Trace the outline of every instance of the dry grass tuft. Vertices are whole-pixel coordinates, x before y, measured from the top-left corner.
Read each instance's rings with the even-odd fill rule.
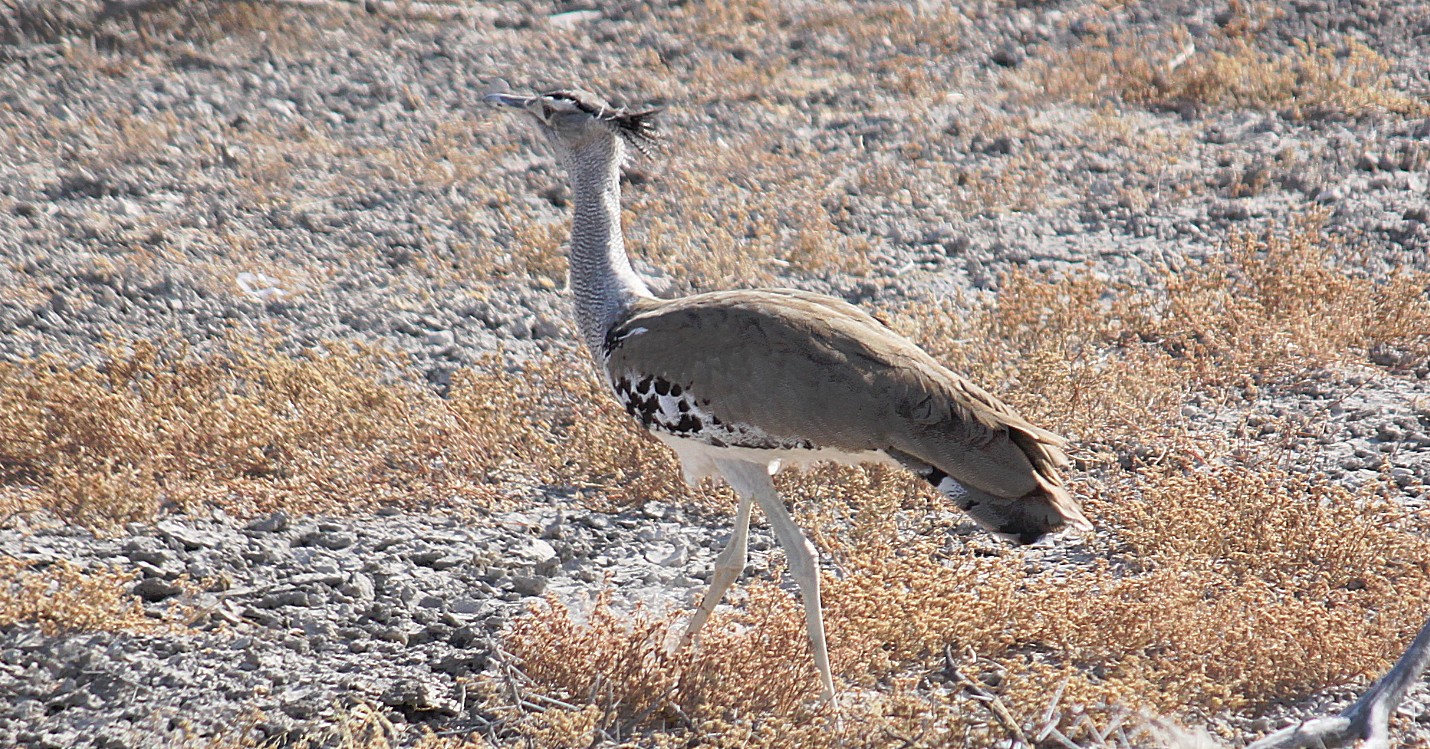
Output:
[[[998,391],[1036,421],[1080,440],[1113,443],[1179,435],[1179,408],[1190,398],[1223,401],[1255,397],[1259,387],[1290,381],[1333,363],[1364,362],[1372,352],[1390,350],[1410,369],[1430,358],[1430,275],[1406,272],[1384,281],[1372,280],[1341,258],[1339,246],[1311,225],[1258,235],[1233,235],[1224,251],[1176,269],[1160,268],[1148,286],[1127,285],[1086,270],[1063,278],[1017,272],[1005,278],[995,304],[969,314],[963,300],[953,300],[939,314],[911,319],[896,313],[893,322],[947,364]]]
[[[296,15],[279,4],[257,0],[160,0],[153,2],[107,6],[97,15],[95,26],[89,31],[111,43],[122,42],[141,50],[164,46],[176,42],[204,45],[212,45],[234,38],[271,37],[285,52],[300,49],[302,41],[311,37],[312,29],[307,24],[294,22]]]
[[[1107,662],[1140,660],[1134,667],[1158,676],[1154,693],[1164,711],[1182,704],[1235,709],[1299,695],[1358,677],[1372,677],[1389,665],[1424,616],[1419,594],[1430,576],[1430,543],[1393,528],[1406,511],[1375,496],[1375,488],[1357,493],[1313,477],[1308,478],[1277,467],[1225,460],[1213,464],[1163,465],[1140,472],[1133,496],[1108,497],[1098,508],[1125,547],[1122,557],[1148,571],[1108,587],[1112,595],[1136,596],[1138,603],[1119,627],[1112,612],[1095,615],[1091,622],[1053,615],[1048,617],[1066,629],[1053,635],[1074,642],[1075,633],[1106,639],[1078,654],[1082,660]]]
[[[491,471],[529,475],[547,484],[599,491],[585,495],[596,506],[607,509],[643,503],[654,496],[673,501],[691,496],[681,480],[678,464],[671,452],[633,423],[590,370],[584,351],[566,350],[547,358],[507,370],[495,357],[487,359],[477,368],[454,376],[449,407],[463,426],[465,438],[485,446]]]
[[[681,50],[680,56],[655,61],[671,75],[668,87],[687,99],[701,103],[715,99],[760,99],[776,89],[794,97],[826,93],[849,85],[851,62],[859,60],[861,88],[897,91],[916,97],[940,98],[946,94],[937,66],[940,60],[960,50],[963,19],[956,7],[916,9],[912,6],[857,3],[808,5],[752,0],[731,3],[715,1],[691,2],[662,15],[657,22],[662,31],[677,38],[702,40],[698,50]],[[842,51],[840,55],[820,54],[825,49]]]
[[[494,355],[455,376],[447,400],[395,374],[404,365],[400,357],[371,348],[331,345],[287,356],[266,343],[234,339],[220,352],[201,357],[181,349],[165,350],[145,341],[109,348],[101,365],[79,365],[51,357],[0,366],[0,508],[8,513],[46,509],[70,521],[97,528],[153,518],[165,503],[188,509],[214,505],[240,516],[282,508],[290,512],[349,511],[385,503],[454,508],[499,502],[505,485],[541,484],[576,487],[605,509],[640,503],[654,496],[672,500],[690,497],[672,454],[632,424],[592,375],[571,377],[571,361],[585,354],[573,351],[521,366],[510,366]]]
[[[409,384],[391,382],[387,373],[399,362],[376,350],[335,345],[290,356],[253,341],[234,341],[222,352],[201,358],[181,349],[165,350],[146,341],[109,349],[101,366],[77,365],[52,357],[0,366],[0,474],[9,496],[51,510],[71,521],[98,527],[151,518],[164,500],[189,509],[214,503],[242,515],[277,508],[300,511],[398,501],[413,503],[448,502],[455,496],[487,503],[496,492],[487,484],[493,454],[462,435],[462,426],[437,397]]]
[[[256,36],[284,51],[298,50],[301,42],[311,38],[312,27],[298,22],[298,14],[278,3],[255,0],[147,0],[143,2],[104,2],[100,0],[0,0],[0,44],[22,44],[28,42],[53,43],[81,38],[94,44],[73,46],[145,52],[175,44],[212,45],[235,38],[250,41]],[[315,3],[307,12],[313,14],[324,12]],[[123,66],[129,63],[110,61],[99,64]],[[338,14],[326,14],[330,21],[342,17]]]
[[[1335,260],[1336,246],[1318,231],[1299,228],[1286,234],[1234,235],[1223,255],[1165,278],[1169,303],[1162,307],[1148,305],[1149,317],[1138,334],[1197,367],[1197,379],[1210,384],[1226,384],[1245,374],[1261,380],[1284,378],[1310,366],[1365,357],[1373,348],[1385,346],[1404,350],[1421,362],[1430,352],[1430,334],[1424,324],[1430,319],[1429,279],[1422,273],[1403,273],[1383,282],[1361,276],[1349,264]]]
[[[1272,110],[1296,120],[1338,116],[1357,117],[1374,114],[1423,116],[1430,111],[1430,103],[1395,89],[1387,77],[1392,63],[1378,53],[1354,39],[1334,48],[1312,42],[1298,42],[1289,52],[1269,52],[1257,44],[1252,33],[1226,33],[1198,48],[1184,28],[1164,37],[1103,39],[1031,67],[1037,94],[1091,104],[1111,96],[1128,103],[1159,108],[1191,111],[1237,109]]]
[[[575,703],[599,707],[599,715],[582,710],[586,717],[565,727],[586,733],[564,737],[578,744],[589,742],[594,729],[612,737],[630,735],[635,729],[702,721],[730,714],[761,715],[790,713],[817,695],[799,605],[775,586],[756,584],[746,589],[747,601],[739,610],[713,618],[703,648],[672,648],[682,630],[683,614],[656,615],[639,608],[629,615],[613,608],[605,594],[598,598],[583,617],[558,602],[548,601],[541,614],[518,619],[504,642],[506,667],[519,669],[520,678],[510,680],[511,673],[490,676],[486,685],[496,703],[509,704],[534,684],[546,704]],[[552,731],[550,721],[537,720],[538,731]],[[763,675],[751,680],[751,672]]]
[[[107,568],[87,572],[64,560],[42,567],[11,558],[0,557],[0,628],[27,622],[37,623],[44,634],[52,637],[67,633],[104,631],[153,632],[166,628],[166,622],[145,615],[141,600],[129,592],[135,574]]]

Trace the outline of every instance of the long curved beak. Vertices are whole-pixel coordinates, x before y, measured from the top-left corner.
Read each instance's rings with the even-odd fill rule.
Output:
[[[517,108],[524,108],[536,97],[513,94],[505,80],[496,78],[492,83],[488,91],[482,99],[487,102]]]
[[[483,98],[485,102],[520,108],[524,108],[532,101],[533,97],[529,96],[524,96],[507,93],[493,93],[486,94]]]

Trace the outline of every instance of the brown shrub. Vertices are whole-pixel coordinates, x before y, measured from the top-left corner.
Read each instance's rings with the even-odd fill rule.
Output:
[[[484,687],[495,704],[511,705],[511,715],[522,716],[525,690],[531,690],[545,706],[577,703],[600,708],[597,714],[582,709],[583,720],[567,727],[581,735],[567,734],[565,739],[577,744],[590,743],[596,731],[613,738],[631,735],[634,729],[665,725],[694,724],[734,715],[811,715],[802,706],[818,694],[798,604],[773,585],[755,584],[746,589],[747,599],[738,612],[716,613],[705,632],[703,648],[675,648],[683,615],[658,615],[640,608],[629,614],[614,609],[604,593],[584,616],[553,600],[535,614],[517,620],[504,640],[504,667],[519,670],[519,683],[501,675],[487,676]],[[544,733],[553,729],[549,720],[527,720],[522,723]]]
[[[1160,108],[1205,110],[1246,109],[1278,111],[1294,119],[1340,114],[1355,117],[1371,114],[1422,116],[1430,109],[1426,102],[1395,89],[1386,75],[1392,64],[1365,44],[1352,40],[1336,47],[1310,41],[1297,43],[1289,52],[1274,52],[1263,49],[1250,34],[1227,34],[1196,46],[1183,28],[1163,37],[1102,39],[1031,67],[1038,95],[1091,103],[1113,96],[1128,103]]]
[[[1255,394],[1258,387],[1291,381],[1330,364],[1365,360],[1376,348],[1400,351],[1399,361],[1413,365],[1430,357],[1430,275],[1405,272],[1379,281],[1359,271],[1341,248],[1311,224],[1284,231],[1234,235],[1223,251],[1176,269],[1161,268],[1145,286],[1135,286],[1111,280],[1089,269],[1062,278],[1016,271],[1004,279],[997,300],[988,306],[970,305],[963,299],[945,300],[935,314],[912,318],[895,313],[893,323],[953,368],[997,391],[1036,422],[1078,439],[1115,444],[1165,437],[1182,431],[1181,405],[1194,395],[1218,400]]]
[[[233,341],[223,352],[203,357],[142,342],[108,348],[102,365],[78,365],[52,357],[0,367],[0,465],[8,494],[52,510],[71,521],[99,527],[152,517],[162,498],[186,508],[214,502],[239,515],[281,507],[293,511],[372,505],[380,501],[450,502],[455,495],[486,503],[497,493],[488,484],[493,452],[467,439],[440,399],[414,386],[391,382],[387,373],[398,361],[376,350],[335,345],[291,357],[252,341]]]
[[[106,631],[152,632],[168,626],[165,622],[146,616],[140,599],[129,592],[135,574],[108,568],[87,572],[64,560],[41,567],[12,558],[0,557],[0,619],[0,628],[19,623],[37,623],[44,634],[51,637],[67,633]]]

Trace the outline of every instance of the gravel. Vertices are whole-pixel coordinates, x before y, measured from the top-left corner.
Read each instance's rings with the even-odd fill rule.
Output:
[[[221,514],[207,521],[190,516],[128,527],[123,537],[100,538],[68,528],[0,533],[0,553],[41,566],[64,560],[85,569],[116,567],[140,574],[132,589],[155,618],[179,614],[193,623],[179,631],[158,634],[92,633],[47,637],[31,624],[0,629],[0,692],[8,696],[0,717],[0,744],[43,748],[167,746],[196,738],[230,735],[234,727],[253,720],[251,738],[281,743],[322,738],[336,711],[360,704],[379,704],[394,724],[424,724],[446,730],[482,728],[490,718],[458,681],[482,671],[490,661],[493,636],[509,618],[548,593],[578,605],[593,592],[588,580],[609,577],[621,588],[625,606],[641,600],[657,607],[689,606],[702,583],[678,573],[709,568],[729,531],[688,523],[678,507],[607,515],[544,506],[492,516],[480,523],[397,513],[373,518],[295,518],[279,513],[242,524]],[[679,563],[649,551],[680,548]],[[755,530],[763,548],[771,548],[765,530]]]
[[[14,0],[0,14],[0,361],[54,353],[93,360],[110,336],[186,342],[201,352],[236,332],[274,332],[294,349],[327,340],[360,340],[408,354],[415,378],[443,390],[454,372],[493,350],[524,358],[574,338],[557,278],[471,277],[467,269],[519,244],[499,207],[510,204],[553,224],[570,210],[559,170],[531,132],[508,127],[478,103],[495,76],[525,85],[597,81],[636,101],[667,93],[624,88],[622,70],[656,54],[677,82],[726,49],[660,30],[659,20],[682,9],[640,2],[595,8],[511,1],[468,8],[446,23],[335,1],[329,11],[254,3],[237,20],[147,7],[166,3]],[[0,747],[155,747],[217,735],[247,719],[265,741],[323,743],[334,710],[378,704],[392,722],[453,730],[481,727],[489,717],[458,682],[489,664],[493,633],[542,595],[579,603],[609,579],[624,606],[689,607],[728,532],[725,522],[655,501],[620,515],[577,509],[569,499],[532,493],[524,510],[466,519],[388,512],[369,517],[168,517],[103,538],[69,527],[0,526],[0,553],[26,561],[115,567],[138,575],[132,591],[155,618],[192,606],[197,619],[183,632],[44,635],[28,624],[0,628]],[[868,303],[900,303],[995,290],[1004,271],[1093,268],[1132,281],[1216,251],[1231,233],[1292,225],[1315,207],[1372,279],[1430,266],[1430,119],[1327,116],[1296,120],[1277,112],[1120,110],[1127,139],[1089,138],[1088,108],[1019,98],[1014,76],[1104,33],[1164,34],[1175,22],[1197,41],[1226,23],[1219,6],[1157,0],[1107,9],[1096,3],[981,4],[965,12],[956,48],[934,62],[949,98],[933,105],[851,78],[796,82],[789,91],[668,100],[667,127],[680,138],[748,146],[758,134],[826,156],[858,149],[868,169],[903,166],[902,146],[919,145],[960,175],[1031,160],[1049,167],[1035,200],[1012,210],[879,194],[858,175],[829,174],[844,190],[827,207],[834,227],[871,244],[869,275],[789,271],[780,282]],[[1430,423],[1424,366],[1379,351],[1372,367],[1331,370],[1293,386],[1267,389],[1249,414],[1187,403],[1188,422],[1285,441],[1305,465],[1353,486],[1389,475],[1411,508],[1430,506]],[[1262,42],[1286,51],[1298,40],[1344,34],[1387,57],[1389,81],[1422,97],[1430,87],[1425,9],[1412,0],[1351,4],[1309,0],[1262,22]],[[796,40],[804,53],[848,57],[851,72],[871,66],[852,46],[817,36]],[[1261,730],[1354,695],[1333,691],[1240,728]],[[635,200],[664,188],[661,165],[646,165],[628,189]],[[672,292],[685,290],[679,269],[646,267]],[[759,568],[773,543],[758,526],[750,543]],[[1291,436],[1271,432],[1288,416],[1308,425]],[[1417,691],[1408,708],[1424,717],[1425,695]],[[934,140],[920,117],[938,121]]]

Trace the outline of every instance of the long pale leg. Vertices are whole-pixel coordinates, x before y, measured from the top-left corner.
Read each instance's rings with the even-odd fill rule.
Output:
[[[722,599],[726,590],[735,581],[746,566],[748,530],[751,510],[754,498],[751,494],[741,492],[731,538],[716,560],[709,586],[697,611],[693,614],[682,640],[682,646],[687,645],[696,637],[710,615]]]
[[[807,630],[816,667],[819,673],[823,697],[827,702],[835,696],[824,631],[815,549],[795,523],[773,485],[767,466],[761,463],[717,460],[716,464],[722,474],[742,497],[753,496],[763,509],[781,546],[785,550],[791,571],[800,589],[805,610]]]

